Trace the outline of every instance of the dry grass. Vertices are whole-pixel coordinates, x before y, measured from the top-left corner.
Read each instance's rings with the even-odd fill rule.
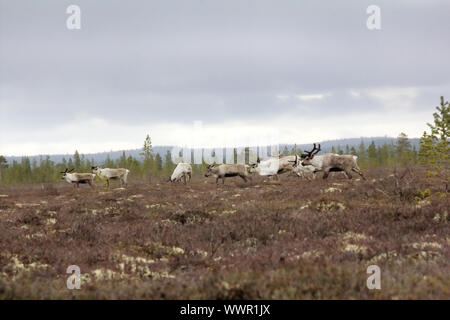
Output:
[[[447,299],[450,295],[450,266],[449,197],[436,186],[424,179],[421,172],[412,171],[403,176],[387,170],[368,171],[368,181],[334,179],[307,181],[284,177],[281,184],[266,183],[259,178],[245,185],[240,179],[227,179],[225,185],[216,187],[213,181],[197,177],[188,185],[179,184],[131,182],[128,188],[106,190],[98,186],[96,192],[82,186],[76,193],[69,185],[0,188],[0,299],[115,299],[371,299]],[[76,264],[83,274],[81,290],[67,290],[66,285],[66,267]],[[366,285],[366,269],[372,263],[381,267],[381,290],[367,290]]]

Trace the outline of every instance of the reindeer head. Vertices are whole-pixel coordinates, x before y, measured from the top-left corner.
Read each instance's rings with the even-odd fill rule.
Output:
[[[305,160],[302,161],[302,166],[311,165],[311,161],[317,153],[321,151],[321,147],[319,143],[318,148],[314,142],[313,147],[314,148],[310,151],[306,151],[305,153],[302,153],[301,158]]]
[[[97,174],[99,169],[101,168],[98,166],[92,166],[91,169],[93,174]]]
[[[215,165],[213,164],[211,164],[207,166],[206,172],[204,176],[207,177],[211,176],[212,174],[212,169],[213,169]]]
[[[62,179],[64,180],[67,174],[72,172],[73,170],[74,172],[74,168],[73,168],[70,170],[69,171],[67,167],[64,172],[60,172],[62,175]]]

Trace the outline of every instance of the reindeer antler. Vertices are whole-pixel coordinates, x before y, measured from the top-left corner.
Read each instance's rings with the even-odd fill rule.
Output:
[[[302,153],[301,157],[303,158],[307,158],[311,159],[314,155],[321,151],[321,147],[319,143],[318,149],[315,142],[313,145],[313,149],[310,151],[306,151],[306,153]]]
[[[311,154],[314,155],[321,151],[321,146],[319,143],[318,148],[315,147],[315,143],[314,146],[316,149],[316,151]]]

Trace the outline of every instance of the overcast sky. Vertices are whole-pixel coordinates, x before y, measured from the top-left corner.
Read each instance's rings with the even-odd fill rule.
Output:
[[[77,149],[82,153],[139,148],[148,132],[155,145],[214,145],[226,143],[246,144],[251,139],[277,139],[281,143],[306,143],[323,140],[367,136],[397,136],[401,131],[418,138],[426,128],[441,94],[450,99],[450,1],[429,0],[363,1],[248,0],[70,1],[59,0],[47,1],[0,0],[0,154],[10,155],[72,153]],[[70,30],[66,28],[67,6],[75,4],[81,8],[81,30]],[[381,8],[381,30],[368,30],[366,8],[373,3]],[[191,142],[195,126],[198,140]],[[200,135],[198,120],[205,133]]]

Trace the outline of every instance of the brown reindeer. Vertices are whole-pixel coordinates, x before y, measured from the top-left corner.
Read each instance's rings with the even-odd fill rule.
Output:
[[[357,164],[357,156],[353,155],[341,155],[329,153],[322,155],[316,156],[317,153],[321,151],[320,144],[317,148],[315,143],[311,151],[307,151],[300,156],[304,159],[301,163],[303,166],[310,165],[314,166],[316,169],[316,171],[324,171],[323,180],[327,178],[330,172],[344,172],[349,179],[352,179],[351,171],[358,173],[365,181],[366,179]]]

